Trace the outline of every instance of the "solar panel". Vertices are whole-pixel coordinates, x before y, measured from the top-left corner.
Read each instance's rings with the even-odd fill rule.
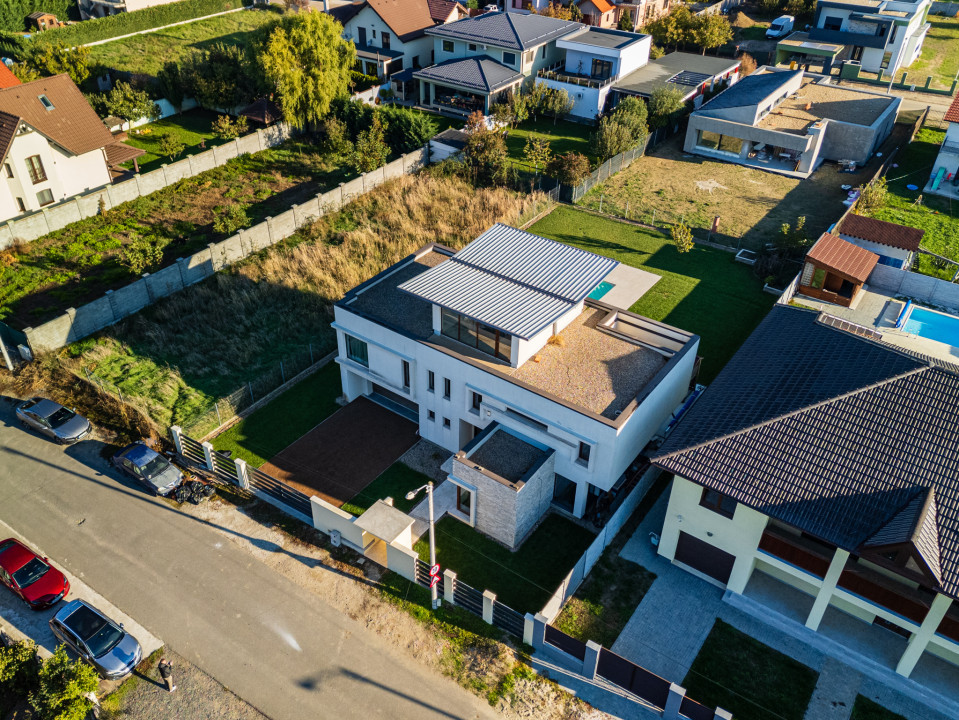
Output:
[[[874,329],[863,326],[826,313],[822,312],[818,318],[819,323],[862,337],[874,340],[882,340],[883,334]]]
[[[712,75],[690,71],[682,71],[668,80],[667,83],[673,83],[693,87],[698,86],[711,79]]]

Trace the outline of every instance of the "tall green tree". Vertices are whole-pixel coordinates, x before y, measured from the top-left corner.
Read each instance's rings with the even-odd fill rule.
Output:
[[[181,69],[187,94],[193,96],[201,107],[209,109],[222,109],[231,111],[238,106],[248,104],[259,94],[263,87],[258,68],[251,58],[247,50],[239,46],[226,43],[216,43],[208,48],[196,52],[186,61]]]
[[[620,16],[617,25],[617,29],[624,31],[633,31],[634,29],[633,17],[629,9],[625,9]]]
[[[182,107],[186,92],[185,87],[186,80],[181,72],[180,65],[176,62],[171,61],[166,63],[158,73],[157,78],[160,93],[179,111]]]
[[[277,94],[286,120],[293,126],[299,128],[319,123],[330,110],[331,101],[335,98],[347,95],[352,69],[357,61],[354,43],[342,40],[342,26],[326,13],[308,12],[285,15],[270,32],[260,58],[265,77]]]
[[[690,27],[689,42],[701,48],[704,55],[706,50],[721,46],[733,39],[733,32],[729,21],[725,16],[709,14],[694,17]]]
[[[594,139],[594,145],[597,154],[603,162],[631,148],[634,142],[634,136],[628,127],[618,122],[610,115],[600,120]]]
[[[391,150],[399,154],[403,154],[423,147],[438,130],[438,126],[433,116],[417,111],[394,105],[387,105],[378,111],[385,123],[385,141]]]
[[[650,97],[648,111],[650,127],[656,129],[667,126],[671,119],[680,113],[685,107],[682,91],[674,87],[660,87],[653,91]]]
[[[389,153],[389,147],[385,141],[385,128],[381,113],[375,113],[369,129],[360,132],[354,147],[353,161],[359,171],[365,173],[376,169],[386,164]]]
[[[648,113],[645,101],[636,97],[628,96],[619,102],[612,114],[612,118],[617,122],[628,127],[634,139],[634,146],[643,143],[648,133]]]
[[[26,697],[37,690],[39,681],[38,674],[40,665],[36,645],[32,642],[20,641],[7,646],[0,644],[0,697],[5,690],[19,697]]]
[[[39,73],[43,76],[52,76],[66,72],[77,85],[81,85],[90,75],[89,63],[90,59],[90,48],[80,46],[72,48],[68,46],[61,40],[54,43],[40,43],[31,45],[24,59],[25,64]]]
[[[694,18],[685,4],[680,4],[668,14],[659,18],[648,24],[643,28],[646,33],[650,34],[658,45],[665,46],[671,46],[675,48],[690,41],[690,31]]]
[[[508,177],[508,151],[502,133],[487,129],[481,111],[476,111],[468,118],[466,129],[468,136],[463,152],[465,163],[471,172],[475,181],[481,185],[502,184]]]
[[[93,705],[86,695],[98,689],[99,679],[95,670],[90,666],[78,660],[74,661],[69,658],[63,645],[57,648],[53,656],[45,662],[39,672],[38,681],[38,689],[29,695],[29,701],[36,711],[38,720],[84,720]]]
[[[145,90],[140,90],[125,82],[119,80],[107,94],[96,94],[90,98],[93,105],[102,118],[110,115],[118,117],[128,122],[132,122],[144,117],[154,120],[160,116],[160,109]]]

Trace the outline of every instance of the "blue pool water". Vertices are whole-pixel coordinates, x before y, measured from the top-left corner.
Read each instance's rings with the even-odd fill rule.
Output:
[[[952,346],[959,347],[959,318],[919,307],[914,307],[908,319],[903,328],[906,332],[947,344]]]
[[[587,296],[591,299],[599,300],[612,289],[615,285],[609,282],[603,281]]]

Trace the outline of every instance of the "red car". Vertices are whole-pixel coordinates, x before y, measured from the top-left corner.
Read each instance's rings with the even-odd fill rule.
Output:
[[[49,608],[60,600],[69,592],[70,585],[63,573],[51,566],[46,558],[42,558],[17,540],[11,538],[0,542],[0,581],[26,602],[31,609],[38,610]]]

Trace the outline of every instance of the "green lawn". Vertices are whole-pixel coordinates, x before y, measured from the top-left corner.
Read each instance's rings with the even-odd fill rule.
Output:
[[[689,697],[708,707],[720,707],[731,712],[737,720],[768,720],[773,717],[788,720],[802,720],[818,679],[818,673],[787,656],[774,650],[718,619],[690,669],[683,683]]]
[[[141,173],[149,172],[163,164],[173,162],[189,154],[195,154],[221,143],[211,132],[211,126],[218,113],[200,109],[195,109],[135,128],[128,133],[127,144],[145,150],[146,154],[138,158],[139,169]],[[166,133],[178,138],[186,146],[182,154],[172,159],[166,156],[161,156],[158,147],[160,139]],[[132,169],[134,163],[130,162],[124,165]]]
[[[515,129],[509,130],[506,142],[510,158],[516,164],[524,168],[532,170],[527,164],[524,155],[524,149],[529,136],[546,138],[550,143],[553,156],[576,151],[587,156],[592,164],[596,165],[597,159],[590,137],[595,132],[592,126],[560,120],[555,122],[550,118],[542,118],[537,121],[527,120]]]
[[[950,18],[941,16],[929,15],[928,20],[931,27],[924,41],[922,52],[919,59],[906,69],[911,83],[924,84],[926,76],[933,76],[932,87],[950,89],[959,69],[959,18]]]
[[[332,361],[211,441],[217,451],[230,450],[233,458],[241,458],[254,467],[259,467],[325,419],[338,409],[336,398],[342,395],[339,366]]]
[[[437,563],[456,572],[459,579],[479,591],[489,590],[497,594],[497,599],[520,613],[538,613],[563,579],[594,539],[593,533],[558,515],[550,514],[517,551],[513,552],[452,517],[445,517],[436,524]],[[414,547],[424,561],[429,561],[429,535],[425,535]]]
[[[922,247],[936,253],[959,261],[959,203],[929,194],[922,195],[922,204],[917,206],[916,201],[932,172],[939,148],[944,137],[944,132],[923,128],[912,143],[904,148],[896,158],[897,167],[890,170],[887,176],[889,192],[886,206],[868,213],[873,217],[902,225],[924,229],[926,233],[922,241]],[[956,266],[935,267],[930,256],[920,255],[918,271],[950,280]],[[920,187],[917,191],[907,190],[908,183]]]
[[[762,292],[762,283],[746,265],[734,262],[733,254],[700,245],[687,254],[678,253],[670,238],[658,232],[562,206],[532,226],[529,231],[604,255],[663,277],[629,309],[638,314],[698,334],[701,339],[699,353],[703,358],[699,379],[706,384],[712,380],[775,303],[775,297]]]
[[[863,695],[858,695],[853,708],[850,720],[907,720],[904,716],[891,712]]]
[[[401,462],[396,462],[386,470],[372,483],[361,491],[340,508],[357,516],[361,514],[378,500],[388,497],[392,497],[396,508],[407,513],[416,505],[424,499],[425,495],[421,493],[413,501],[405,500],[406,493],[421,487],[430,481],[429,477],[413,469]]]
[[[750,27],[742,28],[738,33],[738,40],[757,40],[762,41],[766,39],[766,32],[770,24],[766,22],[760,22]]]
[[[240,45],[248,44],[254,32],[277,17],[275,12],[258,10],[236,12],[221,16],[94,46],[90,48],[90,62],[94,65],[101,65],[118,70],[155,76],[166,62],[181,60],[195,49],[201,49],[217,42]]]

